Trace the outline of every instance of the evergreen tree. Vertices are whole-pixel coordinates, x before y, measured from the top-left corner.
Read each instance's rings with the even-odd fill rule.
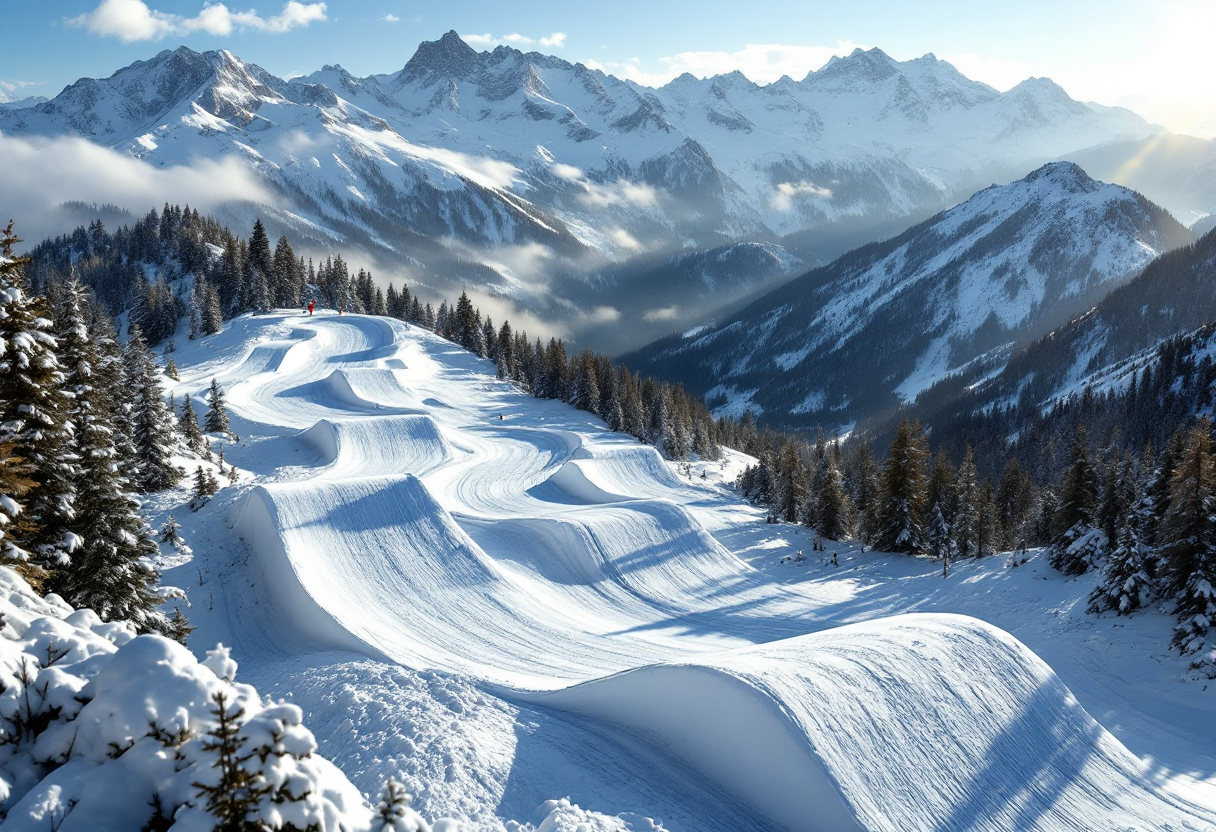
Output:
[[[808,499],[809,485],[806,469],[800,457],[797,445],[792,439],[788,439],[781,447],[778,454],[776,468],[777,490],[775,503],[773,507],[778,516],[787,522],[797,522],[801,511]]]
[[[209,396],[209,406],[205,418],[205,432],[210,433],[218,433],[225,434],[229,432],[229,422],[223,390],[219,385],[217,379],[213,378],[211,384]]]
[[[1001,544],[1004,549],[1012,549],[1025,542],[1028,533],[1024,527],[1031,516],[1034,505],[1033,483],[1030,478],[1021,468],[1016,458],[1010,458],[1006,463],[996,495],[998,517],[998,521],[1003,533]]]
[[[854,465],[853,501],[857,518],[857,530],[859,539],[866,544],[872,544],[877,535],[880,500],[879,470],[874,460],[867,442],[863,439],[857,448]],[[745,418],[750,414],[745,413]]]
[[[238,705],[230,702],[224,689],[214,693],[214,713],[217,721],[208,731],[202,746],[204,752],[215,755],[214,768],[218,770],[218,782],[212,783],[194,782],[194,786],[206,800],[206,810],[218,821],[215,832],[265,832],[266,827],[255,820],[258,804],[271,793],[271,787],[253,763],[253,754],[243,748],[245,742],[239,731],[246,711]]]
[[[137,461],[134,471],[133,484],[137,490],[146,493],[164,490],[173,486],[183,475],[172,463],[172,457],[178,446],[174,416],[164,399],[157,366],[137,326],[133,331],[124,352],[125,384],[131,398],[132,410],[131,432]]]
[[[1120,615],[1128,614],[1147,605],[1153,594],[1153,583],[1147,568],[1148,558],[1151,550],[1141,541],[1135,518],[1125,516],[1117,522],[1113,548],[1104,564],[1101,581],[1092,591],[1089,597],[1089,611],[1095,613],[1113,610]]]
[[[815,508],[816,526],[821,535],[833,540],[846,540],[849,535],[850,508],[840,472],[837,466],[834,453],[828,453],[825,465],[816,482]]]
[[[929,522],[925,530],[926,548],[931,557],[943,559],[943,577],[948,576],[949,564],[953,554],[953,539],[950,528],[945,519],[941,502],[936,502],[931,507]]]
[[[980,520],[980,491],[972,448],[968,445],[964,452],[964,456],[956,475],[954,488],[955,506],[951,523],[954,540],[954,548],[959,557],[979,556],[978,543]]]
[[[210,335],[218,333],[222,328],[223,320],[219,295],[213,285],[205,281],[200,281],[201,287],[199,292],[200,312],[201,317],[200,330],[203,335]]]
[[[925,437],[918,424],[905,419],[901,423],[890,446],[880,479],[880,503],[875,548],[885,551],[914,553],[922,550],[924,545],[923,508],[925,485],[925,465],[928,453],[925,447]]]
[[[104,620],[129,620],[141,631],[172,635],[173,628],[158,607],[161,599],[155,590],[159,576],[151,561],[158,551],[149,528],[138,511],[138,504],[126,494],[129,484],[123,475],[124,466],[115,444],[114,387],[107,384],[107,363],[102,352],[107,336],[91,337],[85,324],[83,288],[73,281],[68,285],[60,316],[65,365],[69,369],[68,384],[73,396],[69,417],[74,454],[80,462],[73,527],[80,542],[69,562],[55,571],[48,586],[74,606],[91,608]]]
[[[1061,484],[1060,504],[1055,517],[1056,538],[1045,554],[1050,565],[1067,575],[1083,574],[1105,554],[1107,540],[1104,533],[1094,534],[1096,526],[1097,474],[1090,459],[1086,428],[1082,425],[1077,428],[1070,456],[1070,462]]]
[[[1178,460],[1171,480],[1169,506],[1160,524],[1158,545],[1163,594],[1175,600],[1178,622],[1172,643],[1186,653],[1197,653],[1203,648],[1209,628],[1216,619],[1216,484],[1216,461],[1212,460],[1211,423],[1205,418],[1187,434],[1184,449]]]
[[[12,567],[36,589],[40,589],[45,572],[29,563],[28,553],[13,542],[13,538],[23,536],[20,499],[36,485],[30,477],[33,468],[27,462],[14,454],[14,442],[0,443],[0,565]]]
[[[516,379],[518,370],[515,349],[514,336],[508,321],[504,321],[497,335],[497,347],[495,353],[495,360],[498,370],[498,377],[504,379]]]
[[[0,235],[0,444],[12,444],[12,454],[32,465],[31,478],[35,484],[26,500],[22,523],[9,530],[12,544],[28,553],[37,567],[52,568],[66,564],[76,540],[69,534],[74,512],[75,461],[69,447],[70,431],[66,418],[67,400],[62,389],[65,379],[56,354],[57,344],[44,298],[32,295],[24,269],[29,260],[15,257],[11,247],[18,242],[11,221]]]
[[[183,405],[179,420],[179,431],[187,448],[200,457],[209,458],[210,452],[205,438],[199,426],[197,416],[193,408],[190,396],[185,394]]]
[[[573,393],[573,405],[579,409],[602,417],[600,411],[600,391],[594,356],[589,350],[584,350],[582,354],[576,359],[577,367],[574,374]]]

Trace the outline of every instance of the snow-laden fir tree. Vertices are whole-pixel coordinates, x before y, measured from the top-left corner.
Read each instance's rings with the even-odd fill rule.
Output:
[[[1213,458],[1209,421],[1204,419],[1188,433],[1171,479],[1169,506],[1157,532],[1163,596],[1175,600],[1178,621],[1172,643],[1186,653],[1197,653],[1204,649],[1209,629],[1216,620],[1216,462]]]
[[[957,471],[953,490],[954,504],[951,526],[954,538],[954,547],[958,557],[971,557],[978,556],[980,516],[980,491],[972,448],[968,445],[965,449],[963,459]]]
[[[1084,573],[1104,556],[1108,540],[1097,526],[1096,512],[1098,476],[1089,455],[1088,439],[1085,427],[1081,425],[1077,429],[1070,454],[1070,461],[1062,479],[1059,506],[1055,515],[1055,539],[1045,554],[1050,565],[1067,575],[1078,575]]]
[[[892,442],[882,469],[877,529],[874,547],[882,551],[918,553],[924,546],[923,506],[925,485],[925,467],[928,454],[924,435],[918,424],[905,419],[901,423]]]
[[[179,420],[179,431],[187,448],[200,457],[209,458],[210,452],[205,438],[200,428],[197,416],[188,393],[184,397],[182,409]]]
[[[851,522],[851,509],[837,462],[835,451],[830,451],[826,457],[824,466],[817,479],[814,499],[816,528],[822,536],[834,540],[844,540],[849,537]]]
[[[222,389],[219,385],[217,379],[213,377],[209,393],[209,405],[206,413],[204,426],[207,433],[218,433],[225,434],[229,432],[229,419],[226,409],[225,397]]]
[[[203,315],[202,304],[198,282],[191,286],[187,307],[188,327],[188,339],[193,340],[199,337],[203,331]]]
[[[1153,596],[1153,582],[1147,567],[1152,550],[1142,542],[1139,529],[1140,519],[1136,514],[1128,514],[1119,519],[1114,526],[1115,536],[1112,548],[1103,565],[1101,579],[1089,596],[1089,612],[1099,613],[1113,610],[1120,615],[1129,614],[1145,606]]]
[[[74,453],[79,460],[80,470],[73,528],[79,536],[79,545],[67,564],[54,571],[48,586],[74,606],[91,608],[104,620],[129,620],[142,632],[155,632],[177,638],[182,636],[158,608],[161,598],[156,589],[159,576],[151,560],[158,552],[151,530],[138,511],[139,505],[127,494],[130,485],[122,473],[126,467],[115,445],[114,387],[106,386],[100,369],[105,364],[96,341],[86,328],[85,291],[75,280],[68,283],[60,310],[61,349],[73,398],[69,415]]]
[[[14,543],[12,538],[21,531],[20,526],[24,522],[21,516],[22,507],[19,501],[36,485],[30,477],[33,467],[13,453],[14,443],[0,443],[0,566],[11,566],[28,581],[32,578],[42,577],[40,571],[30,569],[28,554]]]
[[[160,380],[161,374],[140,330],[134,327],[123,354],[125,388],[131,398],[131,436],[136,455],[132,483],[137,491],[147,493],[164,490],[173,486],[180,480],[182,473],[171,460],[179,445],[174,415],[165,401]]]
[[[12,453],[32,466],[31,478],[37,486],[27,496],[24,508],[24,523],[10,531],[15,545],[29,554],[34,569],[52,569],[67,563],[76,541],[70,530],[74,512],[74,495],[77,472],[69,444],[70,432],[65,416],[68,401],[63,391],[64,377],[56,354],[57,344],[45,299],[31,294],[24,267],[28,260],[14,256],[12,246],[19,241],[10,222],[0,235],[0,443],[12,444]]]
[[[852,499],[857,520],[857,536],[864,544],[872,544],[877,534],[878,512],[880,501],[879,471],[867,442],[863,438],[858,445],[853,466]]]

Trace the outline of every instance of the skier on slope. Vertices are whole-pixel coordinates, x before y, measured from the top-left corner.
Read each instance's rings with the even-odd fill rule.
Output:
[[[314,300],[310,300],[308,304],[308,313],[311,317],[313,314],[315,302]]]

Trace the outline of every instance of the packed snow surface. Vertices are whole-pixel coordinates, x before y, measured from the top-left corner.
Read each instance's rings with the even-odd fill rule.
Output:
[[[792,543],[763,539],[753,513],[724,484],[730,464],[698,466],[715,478],[689,479],[654,451],[561,403],[531,399],[494,377],[492,365],[419,328],[375,317],[274,315],[238,318],[223,333],[179,350],[177,394],[202,399],[213,376],[225,387],[238,441],[226,450],[243,479],[183,524],[197,558],[167,575],[192,593],[195,652],[224,640],[261,690],[292,694],[327,754],[368,792],[387,774],[403,775],[425,813],[462,816],[471,828],[501,829],[505,818],[533,816],[548,828],[627,829],[954,830],[1216,829],[1211,757],[1186,745],[1210,735],[1211,697],[1191,684],[1161,701],[1186,701],[1173,723],[1155,724],[1118,680],[1079,672],[1081,700],[1039,655],[1004,629],[931,600],[941,592],[972,599],[955,607],[978,612],[999,607],[988,572],[961,572],[925,593],[921,565],[888,559],[915,588],[901,601],[864,576],[810,581],[774,567]],[[1072,665],[1070,649],[1028,630],[1054,658]],[[845,565],[887,558],[842,547]],[[1158,752],[1176,769],[1146,761]]]

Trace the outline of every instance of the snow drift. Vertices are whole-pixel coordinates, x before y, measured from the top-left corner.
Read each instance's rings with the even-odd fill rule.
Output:
[[[267,651],[304,655],[335,650],[470,680],[500,698],[576,713],[631,744],[641,739],[673,772],[691,770],[761,826],[801,830],[1065,830],[1153,825],[1162,829],[1212,828],[1216,807],[1189,803],[1155,784],[1134,757],[1091,717],[1045,662],[1006,632],[974,619],[951,615],[910,615],[839,627],[829,610],[840,588],[781,583],[745,564],[727,544],[726,498],[695,482],[685,482],[652,450],[559,403],[533,400],[490,376],[492,368],[424,330],[357,316],[304,318],[271,316],[231,327],[292,357],[290,371],[233,347],[224,359],[184,370],[177,393],[198,393],[215,374],[230,383],[230,408],[246,427],[250,464],[258,461],[259,436],[280,456],[285,441],[311,448],[318,464],[276,468],[235,502],[230,521],[248,546],[252,583],[229,581],[230,609],[258,609],[270,628]]]

